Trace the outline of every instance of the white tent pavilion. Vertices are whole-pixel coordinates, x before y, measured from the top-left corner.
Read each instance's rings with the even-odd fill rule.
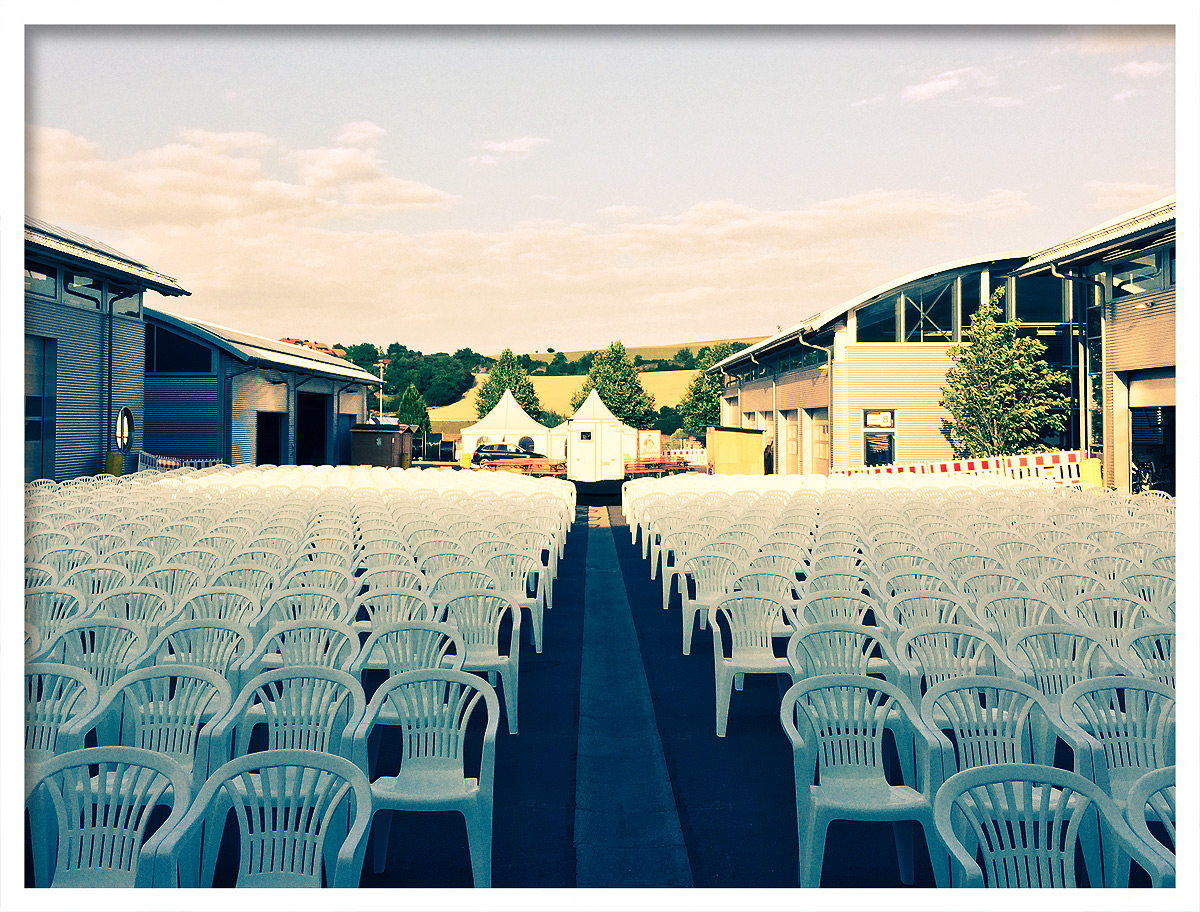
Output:
[[[462,430],[462,453],[472,453],[482,443],[512,443],[530,452],[549,455],[550,439],[550,429],[531,418],[512,395],[511,391],[506,389],[500,399],[490,412],[476,423]]]
[[[656,431],[640,431],[626,424],[616,417],[603,402],[596,390],[592,390],[572,417],[551,431],[551,452],[557,458],[566,458],[568,478],[579,481],[616,480],[624,477],[626,462],[652,454],[657,456],[661,449],[661,434]]]

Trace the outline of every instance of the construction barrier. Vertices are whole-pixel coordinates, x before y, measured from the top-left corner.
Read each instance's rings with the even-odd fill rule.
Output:
[[[1097,483],[1092,481],[1095,476],[1092,464],[1097,460],[1088,460],[1081,451],[1057,451],[1009,456],[986,457],[977,459],[964,459],[935,462],[846,467],[833,469],[830,474],[913,474],[930,475],[959,474],[981,475],[994,474],[1016,479],[1037,478],[1065,484]],[[1083,480],[1081,471],[1085,463],[1089,463],[1088,481]]]
[[[177,468],[188,467],[199,469],[224,464],[222,459],[214,457],[185,457],[163,456],[148,453],[144,451],[138,451],[138,471],[150,470],[166,472]]]

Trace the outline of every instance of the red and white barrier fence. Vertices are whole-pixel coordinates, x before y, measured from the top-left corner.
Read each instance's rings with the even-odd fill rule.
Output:
[[[833,469],[831,474],[935,474],[966,474],[975,475],[994,474],[1017,479],[1040,478],[1064,484],[1080,484],[1080,470],[1084,455],[1081,451],[1057,451],[1019,455],[950,460],[935,462],[846,467]]]

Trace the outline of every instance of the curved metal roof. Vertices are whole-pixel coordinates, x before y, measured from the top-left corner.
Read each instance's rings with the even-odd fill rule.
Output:
[[[705,373],[714,373],[728,366],[798,338],[804,334],[821,328],[844,316],[854,309],[878,297],[884,296],[905,286],[931,278],[941,273],[954,272],[974,266],[981,266],[1006,260],[1026,260],[1030,254],[1026,251],[1014,251],[983,258],[966,258],[947,262],[932,268],[911,273],[883,284],[834,307],[818,313],[754,345],[739,351],[707,369]]]
[[[1164,233],[1174,224],[1176,212],[1176,196],[1172,195],[1102,223],[1035,255],[1016,272],[1021,275],[1027,275],[1044,270],[1053,264],[1063,264],[1082,259],[1090,255],[1098,255],[1115,246],[1133,239],[1140,235]]]

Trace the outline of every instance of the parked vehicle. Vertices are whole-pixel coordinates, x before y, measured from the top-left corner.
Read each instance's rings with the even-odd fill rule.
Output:
[[[544,455],[524,450],[514,444],[498,443],[496,444],[482,444],[478,446],[472,455],[471,461],[473,465],[479,465],[492,461],[522,459],[546,459]]]

